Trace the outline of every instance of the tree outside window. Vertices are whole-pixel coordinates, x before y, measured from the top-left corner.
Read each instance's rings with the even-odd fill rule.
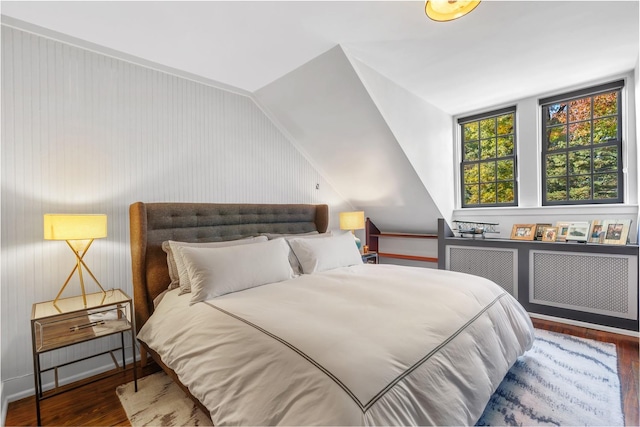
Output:
[[[461,174],[462,192],[462,207],[469,207],[512,206],[517,205],[516,198],[517,191],[516,178],[516,168],[515,107],[466,118],[457,120],[461,128],[462,152]]]
[[[543,177],[543,205],[589,204],[598,203],[622,203],[621,124],[621,115],[620,100],[622,81],[563,95],[541,101],[543,122],[543,147],[542,151]]]

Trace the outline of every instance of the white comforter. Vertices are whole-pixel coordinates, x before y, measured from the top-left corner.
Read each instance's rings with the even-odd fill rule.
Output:
[[[454,272],[420,268],[365,264],[297,278],[225,295],[203,303],[188,306],[189,295],[178,296],[176,291],[167,294],[137,337],[159,353],[164,363],[175,371],[184,385],[209,409],[212,421],[219,425],[473,425],[481,415],[490,397],[518,356],[531,347],[534,337],[531,322],[522,306],[501,288],[486,279]]]

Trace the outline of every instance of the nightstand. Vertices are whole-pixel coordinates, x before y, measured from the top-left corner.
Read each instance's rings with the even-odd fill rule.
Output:
[[[104,293],[100,292],[86,295],[86,307],[81,296],[59,299],[56,303],[50,301],[33,304],[31,320],[31,326],[34,369],[35,395],[38,425],[41,425],[40,401],[89,383],[80,381],[74,386],[66,386],[61,390],[58,381],[58,368],[99,356],[109,354],[116,368],[133,369],[135,389],[137,392],[137,373],[135,367],[135,329],[133,324],[132,299],[120,289],[112,289]],[[120,347],[62,364],[42,369],[40,358],[42,354],[50,351],[120,333]],[[126,367],[124,336],[126,331],[130,333],[134,359],[130,367]],[[54,371],[54,387],[43,392],[42,372]],[[114,352],[121,351],[121,366]],[[117,370],[114,374],[122,371]]]
[[[362,259],[364,263],[371,264],[378,264],[378,253],[376,252],[369,252],[365,254],[362,254]]]

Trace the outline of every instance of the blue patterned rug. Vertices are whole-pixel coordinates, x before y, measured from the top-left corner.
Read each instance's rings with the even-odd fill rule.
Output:
[[[536,340],[532,349],[518,359],[492,397],[477,425],[499,425],[526,426],[547,425],[570,426],[624,426],[621,398],[621,391],[617,365],[617,355],[615,345],[536,329]]]

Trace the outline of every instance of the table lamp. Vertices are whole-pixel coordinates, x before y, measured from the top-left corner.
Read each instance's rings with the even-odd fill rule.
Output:
[[[351,230],[358,248],[361,252],[361,241],[355,234],[356,229],[365,229],[365,222],[364,211],[353,211],[351,212],[341,212],[339,215],[340,229],[345,230]]]
[[[65,288],[76,271],[78,272],[84,305],[87,306],[83,275],[83,266],[86,271],[93,279],[99,287],[104,295],[107,294],[94,275],[83,260],[84,255],[86,254],[94,239],[99,238],[103,238],[107,236],[107,216],[103,214],[44,214],[44,240],[65,240],[76,256],[76,264],[52,303],[55,305]]]

